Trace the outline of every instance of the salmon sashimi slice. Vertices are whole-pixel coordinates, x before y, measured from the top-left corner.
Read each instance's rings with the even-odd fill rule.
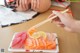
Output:
[[[39,38],[38,41],[38,45],[39,43],[38,49],[45,49],[45,45],[43,41],[44,39],[43,38]]]
[[[24,46],[25,47],[25,49],[31,50],[31,49],[44,50],[44,49],[55,49],[56,48],[56,43],[55,40],[52,37],[54,37],[54,36],[52,36],[52,34],[50,33],[48,34],[46,33],[46,39],[45,36],[44,36],[45,34],[38,34],[36,36],[38,36],[36,39],[35,38],[33,38],[33,36],[32,37],[31,36],[29,38],[26,39],[26,42]],[[36,32],[37,33],[37,32]],[[40,33],[41,33],[41,32]],[[50,37],[51,36],[51,37]]]
[[[28,37],[30,38],[27,38],[25,43],[24,46],[25,48],[30,49],[35,49],[36,47],[36,40],[32,38]]]
[[[33,33],[37,32],[38,31],[34,28],[30,29],[29,28],[28,33],[31,37]]]

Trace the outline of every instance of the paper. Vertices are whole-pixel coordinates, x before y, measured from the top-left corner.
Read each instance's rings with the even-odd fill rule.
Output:
[[[11,9],[4,7],[0,6],[0,25],[5,26],[6,25],[10,25],[14,23],[14,24],[23,22],[24,21],[28,21],[26,20],[32,19],[33,16],[37,14],[38,13],[30,10],[29,10],[25,12],[15,12],[11,11]]]

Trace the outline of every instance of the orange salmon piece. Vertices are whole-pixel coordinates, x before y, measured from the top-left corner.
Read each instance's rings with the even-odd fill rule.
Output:
[[[28,32],[31,37],[33,33],[37,31],[37,30],[33,28],[34,29],[30,29]]]
[[[44,49],[45,47],[43,41],[43,39],[41,38],[38,39],[39,45],[38,49]]]
[[[26,39],[26,41],[24,47],[25,45],[25,49],[35,49],[36,47],[36,43],[35,39],[31,38],[30,38]]]
[[[27,38],[24,45],[25,49],[32,49],[29,47],[33,46],[33,44],[31,38]]]
[[[47,49],[55,49],[56,47],[56,42],[54,42],[56,41],[52,42],[53,43],[49,45],[48,44]]]

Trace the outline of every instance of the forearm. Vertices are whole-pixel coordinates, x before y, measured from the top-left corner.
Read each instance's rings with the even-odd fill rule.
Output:
[[[75,21],[71,27],[74,32],[79,32],[80,34],[80,21],[76,20]]]

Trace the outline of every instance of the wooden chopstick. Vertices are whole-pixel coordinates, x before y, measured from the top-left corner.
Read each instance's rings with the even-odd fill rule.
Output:
[[[37,28],[42,25],[51,20],[57,17],[56,15],[51,18],[45,20],[31,27],[32,28]],[[65,12],[69,11],[69,9],[65,9],[67,10],[61,11],[61,13],[65,13]]]

